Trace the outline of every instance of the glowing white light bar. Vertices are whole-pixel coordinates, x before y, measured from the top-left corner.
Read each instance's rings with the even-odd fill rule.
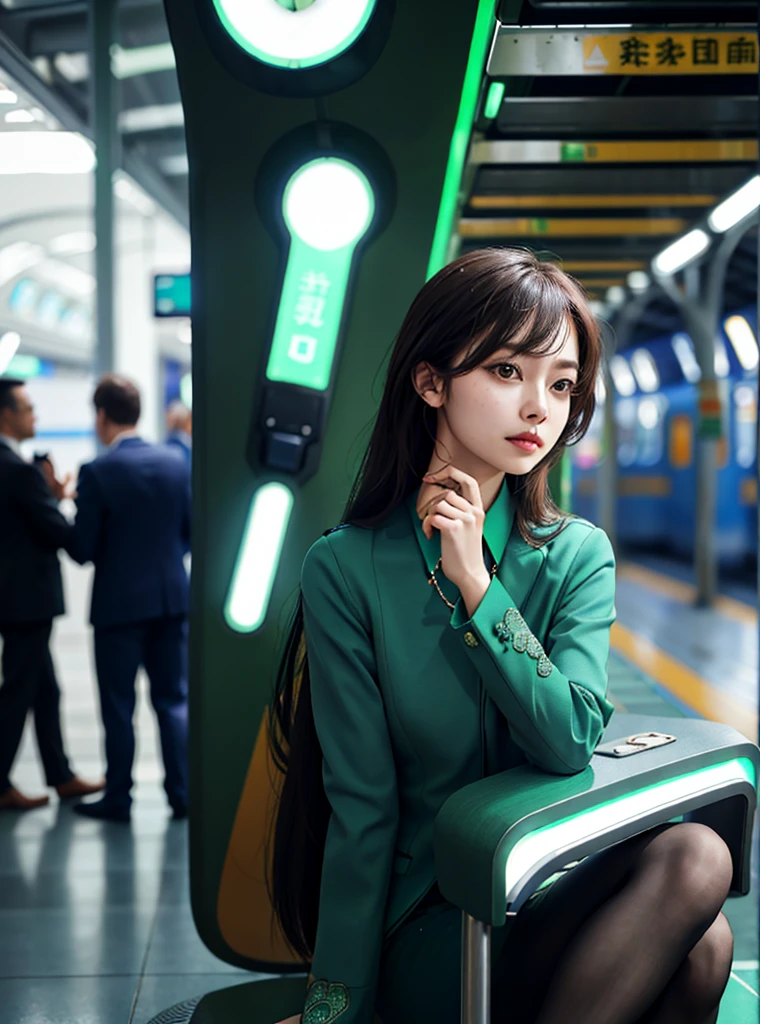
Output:
[[[87,52],[61,53],[55,54],[53,61],[55,69],[65,78],[70,82],[75,83],[81,82],[86,80],[89,74],[89,60]]]
[[[122,133],[129,133],[160,130],[184,125],[184,114],[181,102],[175,103],[138,107],[123,111],[119,116],[119,127]]]
[[[212,0],[223,27],[239,45],[260,60],[273,65],[288,68],[302,68],[324,63],[345,51],[364,31],[378,0],[324,0],[296,10],[288,10],[276,0]]]
[[[38,263],[44,258],[45,252],[43,246],[21,241],[6,246],[0,250],[0,287],[32,266]]]
[[[176,65],[175,56],[171,43],[158,44],[124,49],[117,45],[111,47],[111,65],[114,76],[120,79],[166,70],[172,70]]]
[[[656,811],[665,811],[697,796],[714,792],[733,784],[747,782],[755,786],[754,765],[746,758],[737,758],[641,789],[530,833],[518,840],[508,857],[506,867],[506,889],[508,896],[523,878],[547,857],[575,849],[583,842],[608,833],[616,828]]]
[[[20,337],[18,333],[14,332],[6,332],[0,336],[0,375],[4,373],[10,364],[20,345]]]
[[[180,153],[178,154],[171,154],[164,157],[159,160],[159,165],[163,173],[168,176],[176,176],[187,175],[189,172],[189,163],[187,153]]]
[[[642,427],[648,430],[654,429],[660,421],[660,408],[656,399],[648,397],[640,400],[638,405],[637,416],[638,420]]]
[[[34,115],[29,111],[25,109],[17,109],[9,111],[5,115],[3,120],[7,123],[31,123],[35,121]]]
[[[113,180],[114,194],[120,199],[129,203],[144,216],[151,216],[155,213],[156,207],[154,201],[128,176],[121,171],[114,173]]]
[[[622,286],[616,285],[607,289],[605,296],[605,299],[608,305],[612,308],[618,308],[625,303],[625,290]]]
[[[717,232],[724,232],[728,230],[760,207],[760,176],[756,175],[716,207],[708,217],[708,223],[711,229]]]
[[[654,259],[652,265],[655,272],[662,275],[670,275],[683,267],[708,249],[710,242],[709,236],[702,229],[696,228],[679,238],[659,253]]]
[[[237,632],[253,632],[261,626],[265,619],[278,562],[293,504],[293,493],[283,484],[273,482],[259,487],[253,498],[225,608],[225,617],[229,626]]]
[[[678,333],[672,337],[671,344],[679,363],[682,371],[687,381],[691,383],[697,383],[701,378],[701,370],[695,355],[691,340],[686,334]]]
[[[18,97],[16,93],[6,87],[0,87],[0,105],[15,105],[18,101]]]
[[[760,353],[757,340],[751,326],[743,316],[735,315],[727,318],[724,323],[724,328],[736,353],[738,360],[744,369],[750,371],[756,368],[760,359]]]
[[[0,174],[83,174],[92,172],[95,165],[94,151],[90,143],[80,133],[57,131],[0,132]]]
[[[659,374],[654,359],[648,350],[640,348],[633,352],[630,359],[632,372],[640,389],[645,392],[652,392],[657,391],[660,385]]]
[[[192,330],[190,322],[179,322],[176,327],[176,333],[177,337],[181,343],[188,345],[192,345]]]
[[[606,399],[606,388],[603,370],[599,369],[595,383],[595,401],[600,405],[604,403]]]
[[[615,355],[610,360],[609,367],[613,382],[618,393],[624,397],[630,397],[636,392],[636,381],[627,360],[622,355]]]
[[[629,273],[627,277],[627,282],[630,289],[634,292],[638,293],[646,291],[650,283],[649,275],[645,272],[640,270],[636,270]]]
[[[58,235],[51,240],[48,246],[49,253],[53,255],[69,255],[86,253],[94,251],[96,247],[96,237],[93,231],[79,231]]]
[[[34,274],[44,282],[60,288],[66,295],[84,299],[92,295],[96,287],[96,281],[94,276],[70,264],[54,259],[46,259],[39,263]]]

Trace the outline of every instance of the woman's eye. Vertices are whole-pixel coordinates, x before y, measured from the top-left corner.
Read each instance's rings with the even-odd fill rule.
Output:
[[[564,379],[557,382],[553,385],[554,389],[560,393],[566,393],[572,390],[575,385],[574,381],[568,379]]]
[[[497,376],[504,380],[514,379],[514,377],[518,375],[518,370],[516,366],[512,364],[499,364],[493,368],[493,369]]]

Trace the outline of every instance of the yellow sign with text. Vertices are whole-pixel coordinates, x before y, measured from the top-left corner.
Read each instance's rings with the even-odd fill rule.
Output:
[[[640,32],[591,35],[583,39],[583,71],[615,75],[714,74],[758,74],[758,33],[747,30],[734,32]]]

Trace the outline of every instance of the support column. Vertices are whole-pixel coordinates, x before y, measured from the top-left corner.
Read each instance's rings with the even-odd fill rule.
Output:
[[[97,376],[114,369],[114,212],[113,175],[120,163],[120,141],[117,123],[117,83],[111,72],[111,47],[117,40],[117,0],[89,0],[90,57],[91,87],[90,101],[91,121],[96,151],[94,226],[97,242],[95,257],[96,292],[96,346],[94,365]]]
[[[725,275],[731,256],[751,222],[745,221],[726,233],[712,253],[708,264],[688,266],[684,272],[685,287],[683,292],[670,277],[660,279],[660,285],[679,308],[694,345],[695,353],[701,372],[699,392],[700,402],[709,402],[714,414],[716,407],[723,420],[725,398],[715,372],[715,344],[722,308]],[[714,425],[715,415],[706,418],[701,407],[698,420],[696,519],[694,564],[697,590],[696,606],[707,607],[713,605],[717,592],[717,552],[715,542],[717,491],[717,446],[723,427],[721,423]]]
[[[615,551],[617,552],[617,495],[618,477],[617,454],[617,426],[615,418],[615,390],[609,367],[609,361],[614,353],[612,347],[611,331],[605,330],[605,346],[607,350],[602,362],[605,391],[602,451],[603,456],[599,466],[598,479],[598,506],[599,524],[607,535]]]

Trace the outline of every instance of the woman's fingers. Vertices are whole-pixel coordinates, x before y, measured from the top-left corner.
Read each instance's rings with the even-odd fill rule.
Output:
[[[482,499],[478,483],[474,478],[453,466],[449,466],[435,473],[426,475],[422,480],[430,482],[440,482],[446,480],[451,480],[460,485],[459,489],[463,497],[467,499],[473,505],[482,509]]]

